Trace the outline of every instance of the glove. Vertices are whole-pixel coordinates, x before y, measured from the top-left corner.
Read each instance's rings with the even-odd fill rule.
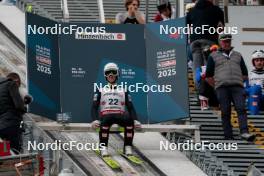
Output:
[[[30,104],[33,100],[33,97],[30,95],[25,95],[24,100],[25,105],[26,104]]]
[[[250,87],[249,82],[248,80],[244,80],[244,87],[248,89]]]
[[[25,131],[25,122],[24,124],[23,119],[20,123],[20,128],[19,126],[20,131],[24,133]]]
[[[93,121],[91,124],[93,129],[94,128],[95,129],[100,127],[100,121],[98,120]]]
[[[141,124],[138,120],[134,120],[134,127],[137,128],[141,128]]]

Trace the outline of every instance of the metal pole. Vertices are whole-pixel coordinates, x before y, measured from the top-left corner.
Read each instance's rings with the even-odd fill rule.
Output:
[[[146,17],[146,23],[148,23],[149,13],[149,0],[146,0],[146,5],[145,9]]]
[[[182,0],[175,0],[175,6],[176,14],[176,18],[183,17],[184,15],[184,1]]]
[[[185,15],[185,7],[184,0],[178,0],[178,19],[180,17],[184,17]]]
[[[54,151],[54,160],[56,161],[54,161],[56,165],[56,168],[55,173],[58,174],[60,173],[61,169],[61,154],[59,150],[55,150],[57,151]]]
[[[176,15],[175,13],[175,19],[177,19],[179,15],[178,1],[179,0],[175,0],[175,9],[176,13],[175,11]]]
[[[63,21],[65,22],[69,22],[69,15],[68,4],[67,0],[62,0],[61,3],[63,15]]]
[[[224,13],[225,23],[228,23],[229,19],[228,18],[228,2],[229,4],[228,0],[224,0]]]
[[[105,16],[103,4],[103,0],[97,0],[98,3],[99,13],[100,22],[103,23],[105,23]]]

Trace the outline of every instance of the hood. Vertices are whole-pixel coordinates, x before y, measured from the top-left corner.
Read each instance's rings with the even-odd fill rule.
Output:
[[[213,6],[213,3],[212,3],[207,0],[198,0],[198,1],[195,6],[197,8],[204,8],[208,7]]]

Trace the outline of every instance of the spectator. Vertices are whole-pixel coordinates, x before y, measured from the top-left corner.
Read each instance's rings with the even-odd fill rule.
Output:
[[[206,74],[207,80],[209,84],[215,87],[217,96],[220,106],[222,119],[222,123],[224,131],[224,137],[228,140],[232,140],[233,138],[232,128],[230,120],[231,120],[231,100],[234,105],[238,115],[241,137],[249,141],[254,140],[255,136],[251,134],[249,134],[248,130],[247,117],[245,109],[245,91],[243,85],[243,80],[247,79],[248,73],[245,63],[240,53],[233,50],[233,47],[231,47],[231,42],[232,36],[228,34],[223,34],[219,36],[220,44],[220,49],[216,52],[214,52],[209,56],[207,65]]]
[[[6,77],[8,78],[0,78],[0,132],[0,136],[2,139],[10,141],[10,145],[13,150],[14,148],[16,153],[18,153],[21,149],[21,137],[22,131],[20,127],[22,120],[22,116],[26,111],[23,100],[20,95],[19,90],[19,89],[21,82],[19,75],[15,73],[11,73]]]
[[[140,1],[138,0],[126,0],[125,3],[125,5],[127,12],[123,13],[118,13],[116,16],[116,23],[119,24],[145,24],[145,18],[143,13],[139,11]]]
[[[154,18],[154,22],[164,21],[172,19],[175,19],[176,17],[176,12],[174,8],[172,7],[170,2],[168,1],[170,0],[158,0],[157,4],[157,8],[159,12],[158,13]]]
[[[195,5],[196,1],[197,0],[193,0],[192,3],[187,3],[185,7],[185,14],[186,14],[192,10]]]
[[[216,107],[216,109],[219,105],[216,94],[214,88],[208,84],[205,78],[206,68],[206,66],[201,66],[203,67],[197,68],[196,72],[196,80],[198,87],[199,97],[201,108],[201,110],[204,110],[209,109],[209,105],[211,107]],[[208,46],[203,52],[204,57],[207,58],[209,57],[210,53],[217,51],[217,49],[220,47],[217,45],[213,45],[210,47]]]
[[[247,89],[246,89],[249,96],[248,99],[248,109],[250,110],[250,114],[252,115],[256,115],[259,113],[259,109],[263,109],[264,105],[264,96],[262,95],[264,86],[264,51],[262,50],[257,50],[253,52],[252,57],[252,63],[254,67],[254,68],[249,74],[249,84],[247,85]]]
[[[216,28],[224,25],[224,14],[222,10],[217,6],[213,5],[213,4],[212,0],[198,0],[195,5],[189,13],[187,13],[186,20],[188,25],[193,25],[193,29],[197,29],[202,27],[203,25],[207,25],[206,29],[207,28],[211,27]],[[205,62],[205,58],[203,58],[202,51],[205,46],[210,46],[213,44],[217,44],[218,42],[218,35],[216,34],[210,34],[207,30],[200,34],[196,33],[194,33],[189,36],[190,38],[191,51],[193,56],[193,69],[194,79],[196,76],[195,70],[201,66],[206,64]],[[198,32],[203,32],[200,30],[198,30]]]

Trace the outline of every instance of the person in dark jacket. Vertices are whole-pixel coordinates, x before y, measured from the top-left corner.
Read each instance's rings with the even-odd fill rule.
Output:
[[[200,28],[206,25],[208,25],[204,28],[208,29],[212,26],[215,30],[218,27],[223,27],[224,25],[224,14],[222,10],[217,6],[213,4],[212,0],[198,0],[195,5],[190,12],[187,13],[186,20],[188,25],[193,27],[193,29],[199,29]],[[202,52],[204,48],[204,47],[213,45],[218,43],[218,33],[212,34],[207,30],[201,31],[203,30],[197,30],[196,34],[194,30],[194,33],[189,35],[190,41],[190,46],[193,58],[193,69],[194,79],[196,76],[196,69],[206,64],[205,58],[203,56]]]
[[[170,1],[168,0],[158,0],[157,2],[157,6],[158,12],[154,18],[154,22],[164,21],[172,19],[175,19],[176,15],[176,11],[175,10],[171,5]]]
[[[222,119],[222,123],[224,131],[224,135],[225,139],[229,140],[233,139],[232,127],[231,122],[231,103],[232,101],[237,112],[241,136],[244,139],[251,141],[256,137],[248,132],[248,126],[247,117],[245,109],[245,93],[243,81],[247,79],[248,75],[248,71],[243,58],[239,52],[233,50],[231,43],[232,36],[228,34],[222,34],[219,38],[221,47],[218,51],[214,52],[209,56],[207,64],[206,75],[208,83],[215,88],[220,107]]]
[[[0,138],[4,140],[10,141],[11,150],[12,149],[13,149],[15,153],[19,153],[21,149],[21,137],[22,131],[20,127],[22,120],[22,116],[26,111],[24,101],[21,96],[19,92],[19,89],[21,82],[19,75],[15,73],[11,73],[5,78],[0,77]]]

